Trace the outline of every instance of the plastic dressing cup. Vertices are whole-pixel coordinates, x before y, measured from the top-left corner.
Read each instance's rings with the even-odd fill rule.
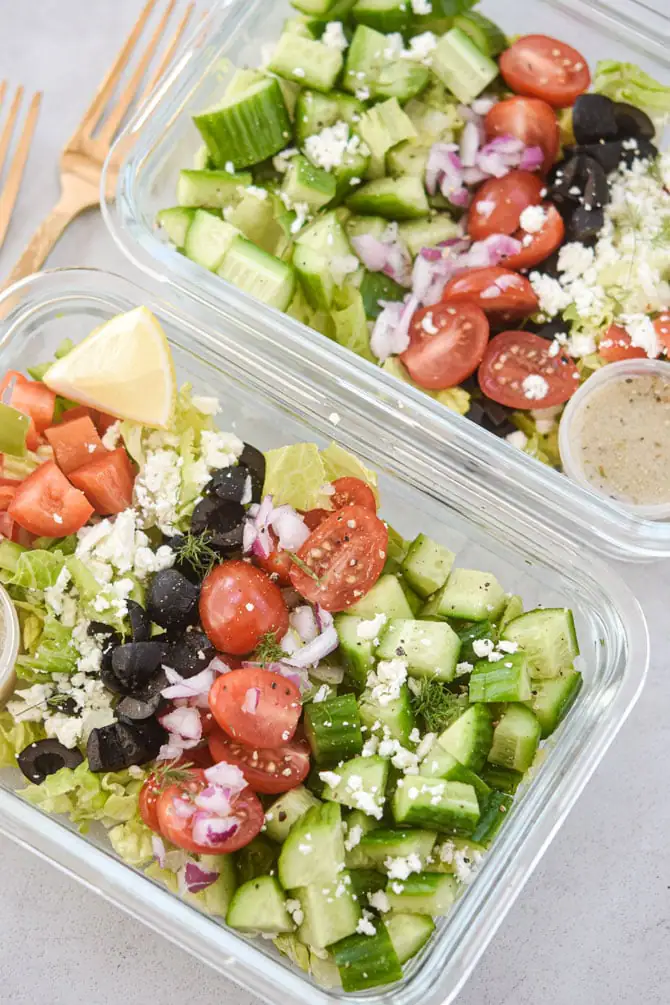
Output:
[[[606,475],[602,476],[602,481],[599,485],[587,472],[582,443],[588,441],[589,433],[585,410],[587,405],[593,409],[601,397],[603,408],[607,407],[607,389],[612,389],[615,384],[626,382],[628,389],[633,389],[636,378],[659,377],[665,382],[670,390],[670,363],[654,359],[639,358],[608,364],[591,376],[579,389],[569,401],[561,419],[559,430],[559,449],[564,471],[572,480],[591,489],[595,493],[619,503],[636,516],[653,520],[670,520],[670,488],[667,501],[648,503],[628,502],[614,486],[608,492]],[[613,420],[619,418],[618,412],[613,415]],[[618,428],[613,421],[612,432]],[[649,433],[652,427],[645,427]],[[670,430],[665,430],[665,438]]]
[[[0,710],[14,690],[16,683],[16,677],[14,669],[19,647],[20,629],[17,615],[13,604],[6,590],[0,586]]]

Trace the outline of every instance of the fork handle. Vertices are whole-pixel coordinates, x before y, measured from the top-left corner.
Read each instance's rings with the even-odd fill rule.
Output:
[[[91,199],[74,198],[71,192],[65,190],[58,202],[38,227],[11,272],[3,288],[7,288],[14,283],[38,271],[42,267],[48,256],[67,227],[84,209],[91,205]]]

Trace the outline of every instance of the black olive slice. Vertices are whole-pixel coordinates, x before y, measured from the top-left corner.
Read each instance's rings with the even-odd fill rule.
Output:
[[[654,144],[645,139],[627,139],[610,141],[605,143],[584,145],[578,148],[566,148],[566,155],[572,149],[591,157],[602,165],[607,174],[613,173],[622,163],[629,166],[637,159],[654,159],[658,155],[658,151]]]
[[[125,696],[115,709],[115,713],[120,722],[132,723],[149,719],[157,713],[166,702],[158,691],[152,696],[146,699],[133,696]]]
[[[610,190],[606,173],[602,165],[592,158],[585,157],[584,176],[585,182],[583,192],[583,204],[586,209],[601,208],[607,205],[611,199]]]
[[[251,477],[246,467],[237,466],[223,469],[214,472],[211,479],[204,489],[206,494],[213,495],[223,501],[242,503],[247,489],[247,479]]]
[[[614,111],[620,138],[631,137],[653,141],[656,134],[656,130],[653,121],[643,110],[625,102],[614,102]]]
[[[260,502],[265,481],[266,467],[266,463],[264,455],[260,450],[250,445],[245,443],[244,449],[238,460],[239,465],[246,468],[251,477],[252,483],[252,502]]]
[[[90,770],[95,773],[121,770],[126,767],[124,754],[117,732],[118,722],[106,726],[94,729],[90,733],[87,744],[87,756]]]
[[[146,687],[149,682],[159,670],[163,661],[165,653],[165,647],[163,643],[152,641],[129,643],[117,647],[112,654],[112,671],[124,694],[131,694]]]
[[[166,653],[164,663],[185,678],[190,678],[206,668],[217,653],[215,648],[204,633],[200,631],[188,632],[171,647]]]
[[[596,241],[604,225],[604,212],[602,208],[588,209],[585,205],[577,208],[571,216],[567,230],[567,239],[588,246]]]
[[[194,534],[199,534],[206,531],[210,536],[211,545],[218,550],[229,554],[242,548],[245,516],[245,509],[240,503],[223,501],[214,496],[207,496],[196,505],[192,516],[191,529]]]
[[[616,139],[619,134],[619,129],[615,113],[615,107],[613,101],[604,95],[594,94],[583,94],[577,98],[573,107],[573,130],[576,139],[579,144],[587,144]]]
[[[65,767],[73,769],[83,762],[84,758],[77,748],[69,749],[57,740],[52,738],[34,742],[24,749],[17,757],[18,766],[26,778],[35,784],[40,784],[50,775]]]
[[[197,618],[199,588],[176,569],[167,569],[156,573],[149,588],[146,607],[149,618],[163,628],[184,627]]]
[[[138,603],[130,599],[127,601],[128,617],[130,622],[131,634],[131,638],[133,642],[140,642],[149,641],[151,634],[151,623],[148,615],[144,608]]]

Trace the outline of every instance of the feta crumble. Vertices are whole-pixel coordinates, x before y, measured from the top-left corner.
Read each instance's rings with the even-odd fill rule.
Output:
[[[368,894],[368,900],[371,907],[381,913],[388,913],[391,909],[389,900],[387,895],[382,889]]]
[[[363,621],[357,626],[356,632],[357,638],[365,640],[371,640],[377,637],[380,631],[384,626],[389,618],[384,613],[380,613],[371,619]]]
[[[528,374],[524,379],[521,384],[525,397],[530,400],[540,400],[546,397],[549,391],[549,385],[546,379],[538,374]]]
[[[528,206],[520,215],[520,227],[529,234],[536,234],[540,232],[546,223],[547,218],[547,214],[544,208],[539,205]]]
[[[406,857],[389,857],[385,859],[384,866],[390,879],[407,880],[412,873],[418,873],[422,871],[422,865],[420,857],[414,853]]]
[[[348,46],[348,41],[343,26],[342,22],[336,21],[327,22],[326,28],[321,38],[321,42],[328,47],[342,52],[346,50]]]
[[[375,670],[368,675],[367,682],[367,687],[371,689],[372,697],[384,707],[400,696],[402,684],[407,680],[407,663],[398,659],[386,661],[380,661]]]

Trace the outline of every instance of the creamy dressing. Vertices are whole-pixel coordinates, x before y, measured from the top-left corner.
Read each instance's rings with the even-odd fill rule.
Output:
[[[619,501],[640,505],[653,505],[670,501],[670,381],[656,374],[627,375],[594,391],[574,418],[574,449],[583,467],[584,476],[593,487]]]

